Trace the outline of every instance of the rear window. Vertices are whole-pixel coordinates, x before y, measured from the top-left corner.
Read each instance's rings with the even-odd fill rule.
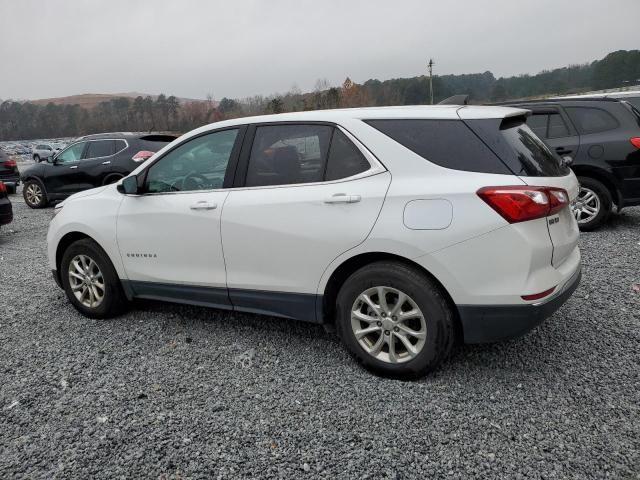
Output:
[[[440,166],[457,170],[486,173],[507,174],[511,173],[495,154],[480,140],[476,134],[461,121],[454,120],[393,119],[395,120],[367,120],[368,124],[422,157]]]
[[[564,176],[570,172],[569,168],[562,165],[560,158],[553,153],[546,145],[525,123],[526,118],[524,116],[501,119],[492,119],[470,120],[465,122],[475,132],[479,135],[513,173],[519,176],[542,177]]]
[[[608,112],[600,108],[586,107],[564,107],[571,120],[580,134],[588,134],[602,132],[618,128],[619,122]]]

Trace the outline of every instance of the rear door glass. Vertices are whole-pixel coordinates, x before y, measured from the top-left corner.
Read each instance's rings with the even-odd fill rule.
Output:
[[[88,159],[112,156],[115,152],[115,142],[112,140],[99,140],[97,141],[90,141],[88,145],[87,151],[84,158]]]
[[[343,132],[336,128],[333,134],[327,163],[325,180],[335,180],[350,177],[366,171],[370,168],[369,162],[364,157],[360,151],[346,136]]]
[[[619,126],[619,122],[608,112],[602,109],[590,107],[564,107],[571,120],[580,134],[588,134],[602,132],[615,129]]]

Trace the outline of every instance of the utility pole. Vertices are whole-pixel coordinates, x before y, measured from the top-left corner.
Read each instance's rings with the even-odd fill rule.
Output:
[[[430,104],[433,105],[434,99],[433,89],[432,76],[432,69],[435,64],[431,58],[429,59],[428,66],[429,79],[430,89]]]

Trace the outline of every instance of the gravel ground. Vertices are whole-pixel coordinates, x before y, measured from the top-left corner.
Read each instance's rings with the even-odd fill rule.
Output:
[[[45,234],[52,210],[31,211],[14,195],[15,222],[0,231],[0,478],[26,477],[295,478],[640,478],[639,292],[633,286],[640,283],[640,208],[627,210],[602,231],[581,236],[585,278],[571,300],[552,318],[525,338],[493,345],[460,347],[435,375],[410,383],[377,378],[359,368],[334,337],[317,326],[258,316],[151,302],[136,303],[128,315],[109,321],[93,321],[78,315],[52,281],[46,260]]]

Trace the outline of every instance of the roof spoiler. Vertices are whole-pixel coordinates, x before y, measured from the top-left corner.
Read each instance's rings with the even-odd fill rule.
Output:
[[[451,96],[439,102],[438,105],[468,105],[469,95],[465,94],[459,94],[461,95],[457,95]]]

